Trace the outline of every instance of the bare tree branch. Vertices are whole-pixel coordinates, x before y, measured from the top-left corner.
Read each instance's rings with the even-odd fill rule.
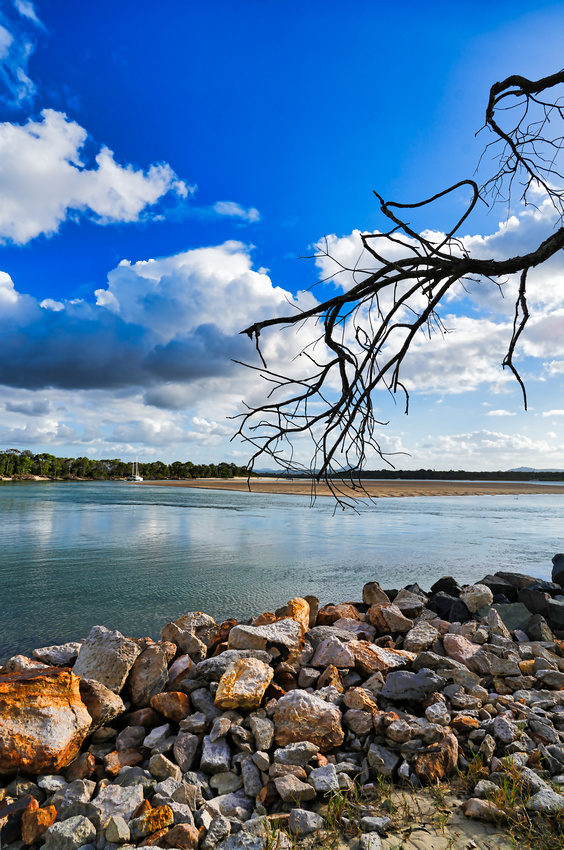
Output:
[[[309,472],[316,481],[325,480],[340,504],[347,504],[336,476],[347,474],[353,487],[362,487],[356,474],[363,468],[369,451],[391,464],[390,456],[383,451],[377,439],[377,429],[387,423],[377,420],[372,399],[375,390],[385,388],[393,395],[402,392],[407,410],[410,396],[402,380],[402,367],[418,333],[448,333],[438,311],[447,293],[456,285],[486,279],[501,287],[510,275],[520,275],[512,333],[502,365],[513,373],[522,390],[526,409],[526,389],[514,361],[517,344],[529,318],[526,287],[529,270],[541,265],[564,247],[564,227],[560,226],[529,253],[503,260],[482,259],[471,256],[457,235],[479,200],[510,201],[515,180],[521,183],[521,202],[530,203],[532,189],[541,190],[554,206],[560,218],[564,216],[564,181],[558,169],[558,156],[564,144],[562,135],[548,133],[553,122],[564,119],[562,103],[553,90],[564,84],[564,70],[535,82],[516,75],[491,86],[484,127],[496,137],[485,149],[495,154],[496,172],[479,188],[475,180],[463,180],[429,198],[412,204],[386,201],[375,191],[382,212],[392,225],[387,232],[360,235],[363,247],[374,263],[373,269],[345,269],[339,262],[335,275],[350,271],[354,283],[350,288],[308,309],[255,322],[241,332],[253,339],[262,361],[262,368],[253,366],[270,388],[265,403],[241,412],[237,435],[249,443],[252,453],[250,469],[260,457],[269,458],[288,473]],[[316,343],[303,348],[299,360],[302,370],[292,375],[281,375],[267,369],[259,339],[266,328],[292,328],[301,323],[320,327]],[[436,242],[412,228],[399,211],[430,207],[433,202],[465,187],[472,193],[464,214],[442,238]],[[308,465],[297,462],[292,446],[304,436],[312,441],[312,458]],[[330,257],[326,243],[319,256]],[[501,126],[509,113],[510,127]],[[392,258],[396,253],[399,244],[403,256]]]

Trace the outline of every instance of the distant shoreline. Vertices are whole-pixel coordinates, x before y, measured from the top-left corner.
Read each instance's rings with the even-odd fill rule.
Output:
[[[336,482],[340,494],[346,498],[367,498],[442,496],[505,495],[564,494],[564,485],[506,482],[470,481],[404,480],[366,480],[362,482],[363,489],[353,489],[344,482]],[[136,486],[158,486],[181,487],[248,492],[250,482],[250,492],[259,494],[263,493],[311,496],[312,492],[312,480],[290,480],[267,478],[254,478],[248,483],[246,478],[221,479],[206,478],[201,479],[145,481]],[[332,492],[326,484],[315,484],[315,496],[331,496]]]

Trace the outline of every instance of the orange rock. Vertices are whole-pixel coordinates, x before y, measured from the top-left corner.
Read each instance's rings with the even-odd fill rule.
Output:
[[[255,619],[254,626],[266,625],[270,624],[276,621],[276,615],[272,612],[264,612]]]
[[[55,806],[51,805],[44,808],[39,808],[38,805],[35,809],[29,808],[24,814],[22,820],[21,833],[24,844],[29,845],[36,843],[49,827],[55,822],[57,815],[57,811]]]
[[[318,679],[316,685],[316,689],[318,689],[329,686],[335,687],[339,693],[343,693],[345,691],[339,670],[333,665],[329,665],[323,672]]]
[[[257,801],[263,805],[267,809],[277,801],[279,797],[276,787],[273,781],[269,781],[259,792],[257,796]]]
[[[450,725],[456,732],[463,733],[468,733],[477,728],[479,728],[479,721],[475,718],[469,715],[459,714],[452,718]]]
[[[317,625],[331,625],[337,620],[343,618],[348,618],[356,620],[360,620],[361,618],[357,609],[352,603],[347,602],[335,605],[330,604],[323,607],[319,610],[317,617]]]
[[[0,808],[0,843],[2,846],[20,837],[21,831],[22,818],[26,811],[33,811],[39,809],[38,801],[29,795],[24,796],[13,800],[4,801]]]
[[[274,682],[271,682],[265,692],[265,696],[270,700],[271,699],[277,700],[284,696],[286,692],[278,685]]]
[[[152,808],[139,817],[134,819],[129,822],[131,833],[131,837],[134,841],[138,841],[160,830],[173,826],[174,818],[171,808],[167,805]]]
[[[166,686],[166,691],[176,691],[179,689],[174,683],[179,683],[184,679],[190,677],[194,670],[195,664],[189,655],[185,654],[175,660],[168,670],[168,674],[169,680]]]
[[[390,630],[382,613],[382,609],[392,604],[391,601],[387,603],[375,603],[368,610],[367,615],[369,622],[377,629],[380,634],[385,634]]]
[[[428,751],[417,756],[414,766],[415,773],[422,783],[428,784],[443,780],[444,778],[454,774],[456,770],[458,757],[458,743],[454,734],[447,734],[442,740],[430,747]]]
[[[159,830],[143,840],[136,846],[140,847],[162,847],[164,844],[164,838],[168,831],[167,827]]]
[[[315,596],[311,595],[307,595],[303,598],[307,601],[310,610],[309,619],[309,628],[312,628],[316,625],[319,608],[319,599]]]
[[[191,705],[189,696],[182,692],[164,692],[158,694],[151,698],[150,703],[152,708],[164,715],[168,719],[178,723],[191,713]]]
[[[75,760],[71,762],[64,772],[65,778],[67,782],[71,782],[77,779],[86,779],[90,777],[94,770],[96,765],[94,756],[90,752],[86,752],[78,756]]]
[[[140,817],[153,808],[151,804],[148,799],[144,799],[133,813],[132,818],[136,818]]]
[[[223,710],[240,708],[245,710],[258,708],[266,690],[273,677],[273,669],[264,662],[254,658],[242,658],[230,664],[220,680],[214,701],[217,706]]]
[[[192,850],[197,846],[199,838],[199,832],[197,828],[187,823],[179,823],[167,832],[164,837],[164,842],[166,846],[177,848],[180,850]]]
[[[406,667],[416,658],[416,654],[403,650],[386,649],[365,641],[353,641],[347,642],[347,647],[353,652],[355,659],[355,667],[362,673],[369,676],[377,672],[381,672],[385,673]]]
[[[143,726],[146,730],[150,730],[156,726],[162,724],[162,716],[153,709],[148,707],[137,710],[125,716],[123,720],[127,721],[127,725],[136,726]]]
[[[128,749],[119,751],[113,751],[103,758],[105,772],[112,777],[116,777],[120,769],[125,766],[135,766],[139,764],[143,761],[143,756],[137,749]]]
[[[359,687],[349,688],[345,694],[344,701],[345,706],[350,709],[369,711],[373,713],[377,711],[378,709],[376,702],[371,698],[369,694],[364,688]]]
[[[286,692],[293,689],[298,687],[296,677],[287,671],[280,671],[276,670],[274,674],[274,679],[277,684]]]
[[[20,771],[30,774],[55,773],[70,763],[76,756],[91,726],[91,717],[80,697],[79,678],[66,668],[49,668],[38,671],[31,670],[21,673],[0,676],[0,774],[8,774]]]
[[[302,624],[306,632],[309,629],[310,607],[305,598],[295,597],[290,600],[286,605],[276,610],[276,617],[279,619],[290,618]]]

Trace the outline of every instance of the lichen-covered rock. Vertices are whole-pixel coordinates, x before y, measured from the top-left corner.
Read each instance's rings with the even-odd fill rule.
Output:
[[[102,626],[95,625],[81,646],[78,656],[73,668],[75,674],[83,678],[96,680],[118,695],[122,689],[128,675],[141,650],[137,643],[130,639],[125,637],[118,631],[111,631]]]
[[[38,672],[31,670],[23,673],[0,676],[0,774],[8,774],[22,771],[29,774],[54,773],[69,764],[77,755],[80,747],[91,726],[91,717],[80,697],[78,677],[66,669],[48,668]]]
[[[214,702],[220,708],[224,710],[231,709],[249,710],[258,708],[264,695],[266,689],[273,678],[274,672],[270,666],[262,661],[252,658],[242,658],[230,664],[226,671],[220,679]]]
[[[301,623],[305,632],[309,628],[310,612],[310,607],[309,603],[305,598],[299,597],[294,597],[284,606],[276,610],[276,617],[279,619],[289,618]]]
[[[300,689],[296,689],[289,692],[279,699],[273,718],[275,727],[275,741],[277,745],[283,747],[290,743],[301,741],[308,741],[317,745],[323,753],[341,744],[344,738],[344,733],[341,722],[342,715],[337,707],[323,700]]]

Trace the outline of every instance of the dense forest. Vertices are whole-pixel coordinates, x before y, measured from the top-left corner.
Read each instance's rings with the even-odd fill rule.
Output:
[[[405,480],[446,480],[523,481],[562,481],[564,477],[563,471],[523,469],[500,471],[476,471],[454,470],[445,471],[432,469],[400,470],[390,468],[378,470],[365,470],[360,473],[360,478],[392,480],[396,479]]]
[[[55,479],[78,479],[105,480],[126,478],[131,472],[132,464],[120,459],[104,459],[57,457],[46,452],[35,454],[29,450],[8,449],[0,452],[0,477],[14,477],[21,478],[37,475]],[[175,461],[170,464],[158,460],[146,463],[139,462],[139,472],[142,477],[149,480],[202,478],[232,478],[236,476],[247,476],[247,470],[232,463],[206,464],[195,464],[190,461]]]

